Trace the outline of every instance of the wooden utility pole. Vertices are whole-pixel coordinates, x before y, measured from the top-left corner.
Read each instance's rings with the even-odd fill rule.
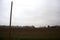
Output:
[[[11,1],[11,5],[10,16],[10,27],[11,27],[12,15],[12,13],[13,1]]]
[[[12,16],[12,11],[13,5],[13,1],[11,1],[11,5],[10,14],[10,18],[9,29],[9,40],[11,40],[11,28]]]

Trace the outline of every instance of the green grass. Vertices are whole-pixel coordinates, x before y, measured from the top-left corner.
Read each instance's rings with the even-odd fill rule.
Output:
[[[18,35],[12,35],[11,38],[11,40],[59,40],[60,38],[59,36],[58,36],[46,35],[47,36],[41,35],[42,36],[38,35],[20,35],[22,36]],[[9,40],[9,37],[6,33],[6,36],[0,36],[0,40]]]

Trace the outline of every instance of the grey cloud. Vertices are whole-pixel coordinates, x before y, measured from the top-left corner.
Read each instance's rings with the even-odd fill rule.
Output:
[[[60,0],[32,0],[33,4],[31,7],[32,8],[26,8],[28,7],[23,8],[21,5],[21,8],[19,4],[18,6],[16,2],[16,4],[17,6],[13,8],[13,12],[12,25],[33,25],[37,26],[44,25],[60,25],[60,4],[59,6]],[[10,9],[10,2],[6,0],[7,1],[1,0],[3,1],[0,0],[0,25],[3,24],[4,25],[8,25],[9,21],[9,17]],[[15,5],[15,4],[14,3],[14,5]],[[27,4],[27,6],[28,6],[28,5]],[[14,8],[15,8],[15,9],[14,10]]]

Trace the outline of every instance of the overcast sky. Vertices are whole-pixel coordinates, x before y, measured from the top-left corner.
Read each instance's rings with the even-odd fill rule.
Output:
[[[12,20],[12,25],[20,25],[18,26],[22,25],[20,26],[25,25],[32,25],[37,26],[37,27],[41,25],[41,26],[44,25],[60,25],[60,0],[13,0],[13,13],[12,11],[13,15]],[[10,13],[10,10],[11,0],[0,0],[0,25],[9,25],[9,19],[10,15],[9,17]]]

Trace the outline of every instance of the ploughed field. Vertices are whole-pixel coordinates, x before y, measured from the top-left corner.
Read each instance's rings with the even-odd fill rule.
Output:
[[[60,40],[60,28],[13,28],[12,26],[11,30],[9,30],[9,28],[0,28],[0,40]],[[11,31],[11,32],[10,31]]]

